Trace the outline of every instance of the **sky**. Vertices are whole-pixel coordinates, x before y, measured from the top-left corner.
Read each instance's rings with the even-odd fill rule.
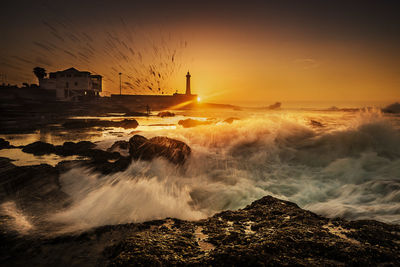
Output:
[[[104,0],[88,1],[68,1],[52,0],[22,1],[16,0],[2,3],[0,22],[0,80],[11,84],[38,83],[32,72],[33,67],[40,66],[51,72],[74,67],[80,70],[86,70],[103,76],[103,96],[119,92],[119,72],[122,72],[123,94],[170,94],[176,91],[183,93],[185,88],[185,76],[188,69],[192,75],[192,91],[209,102],[270,104],[276,101],[284,102],[295,101],[342,101],[389,102],[400,101],[400,20],[398,16],[400,9],[396,1],[306,1],[157,1],[108,1]]]

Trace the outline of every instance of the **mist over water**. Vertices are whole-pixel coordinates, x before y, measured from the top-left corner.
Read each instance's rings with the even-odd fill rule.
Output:
[[[247,113],[231,124],[219,123],[187,129],[182,128],[143,132],[146,137],[164,135],[184,141],[192,148],[192,155],[184,167],[179,168],[160,158],[149,162],[138,161],[132,163],[126,171],[102,177],[85,168],[74,168],[60,177],[62,189],[73,198],[73,204],[65,210],[50,216],[49,221],[66,223],[68,230],[77,230],[103,225],[145,221],[170,217],[191,220],[201,219],[223,210],[241,208],[266,195],[270,195],[295,202],[301,207],[328,217],[344,217],[348,219],[372,219],[393,223],[400,223],[400,134],[398,126],[398,117],[387,118],[378,112],[295,112],[284,111]],[[311,119],[320,121],[325,127],[316,127],[309,123]]]

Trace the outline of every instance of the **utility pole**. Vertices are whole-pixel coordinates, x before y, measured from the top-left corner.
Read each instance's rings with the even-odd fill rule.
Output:
[[[122,95],[122,81],[121,77],[122,73],[120,71],[119,75],[120,79],[120,95]]]

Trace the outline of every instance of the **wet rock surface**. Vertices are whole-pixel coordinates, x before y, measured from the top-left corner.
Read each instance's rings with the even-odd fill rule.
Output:
[[[138,135],[134,135],[129,141],[130,146],[128,151],[133,159],[151,160],[157,157],[162,157],[166,159],[175,164],[183,164],[190,155],[191,151],[190,147],[186,144],[184,142],[166,137],[154,137],[150,139],[146,139],[145,137]]]
[[[27,166],[15,166],[8,158],[0,158],[0,202],[4,202],[10,200],[14,201],[22,208],[29,207],[30,212],[37,215],[45,211],[53,210],[55,208],[60,208],[67,199],[67,195],[61,191],[61,187],[59,181],[59,171],[58,169],[46,164]]]
[[[207,219],[193,222],[174,219],[168,219],[139,223],[99,227],[82,233],[66,234],[59,236],[19,235],[4,231],[1,232],[0,261],[1,265],[46,265],[69,266],[74,265],[97,266],[168,266],[176,265],[217,266],[262,266],[266,265],[335,266],[357,266],[377,265],[398,266],[400,262],[400,226],[381,223],[374,221],[347,221],[340,219],[331,220],[299,208],[296,204],[267,196],[240,210],[221,212]]]
[[[97,149],[95,144],[89,141],[81,141],[76,143],[72,142],[66,142],[62,145],[55,146],[51,144],[39,141],[21,147],[23,152],[32,154],[36,156],[40,156],[48,154],[55,154],[62,157],[67,156],[81,156],[82,160],[75,160],[74,164],[90,167],[94,171],[106,174],[123,171],[128,167],[132,159],[137,160],[151,160],[158,157],[164,158],[174,164],[181,165],[185,163],[186,159],[190,156],[191,150],[184,142],[166,137],[155,137],[148,139],[139,135],[135,135],[128,141],[119,140],[106,150]],[[62,171],[66,171],[66,168],[60,167]],[[58,166],[65,166],[64,162]]]

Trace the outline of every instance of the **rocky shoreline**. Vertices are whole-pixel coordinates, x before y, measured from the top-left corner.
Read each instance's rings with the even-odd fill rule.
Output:
[[[84,266],[104,266],[221,265],[255,266],[272,265],[311,265],[316,266],[375,265],[400,266],[400,226],[387,224],[375,221],[349,221],[342,219],[328,219],[302,209],[293,203],[275,198],[271,196],[266,196],[239,210],[222,212],[201,221],[187,221],[171,218],[141,223],[103,226],[77,233],[56,234],[43,228],[42,231],[16,231],[9,227],[13,220],[10,214],[4,213],[0,214],[0,265],[9,266],[31,265],[36,266]],[[59,181],[59,175],[77,165],[90,168],[95,172],[106,174],[125,170],[133,160],[151,160],[157,157],[165,158],[179,168],[184,165],[192,150],[183,142],[165,137],[156,137],[149,139],[135,134],[129,141],[118,141],[106,150],[97,149],[94,143],[83,141],[77,143],[67,142],[58,146],[42,142],[36,142],[19,148],[34,155],[55,154],[62,156],[79,155],[86,159],[61,162],[54,167],[46,164],[30,166],[16,166],[8,158],[0,158],[0,197],[2,210],[13,204],[19,209],[36,216],[67,207],[72,203],[68,195],[62,191]],[[10,144],[0,139],[1,148],[9,148]],[[32,223],[40,224],[42,222],[38,219]]]
[[[398,266],[400,262],[400,226],[386,224],[375,221],[348,221],[340,219],[331,220],[302,209],[293,203],[267,196],[240,210],[221,212],[207,219],[193,222],[170,218],[142,223],[104,226],[77,234],[66,234],[58,236],[38,236],[30,235],[22,236],[15,233],[1,231],[0,264],[8,266],[18,266],[22,265],[39,266],[165,266],[179,265],[248,266],[281,265],[318,266],[364,266],[369,265]]]

